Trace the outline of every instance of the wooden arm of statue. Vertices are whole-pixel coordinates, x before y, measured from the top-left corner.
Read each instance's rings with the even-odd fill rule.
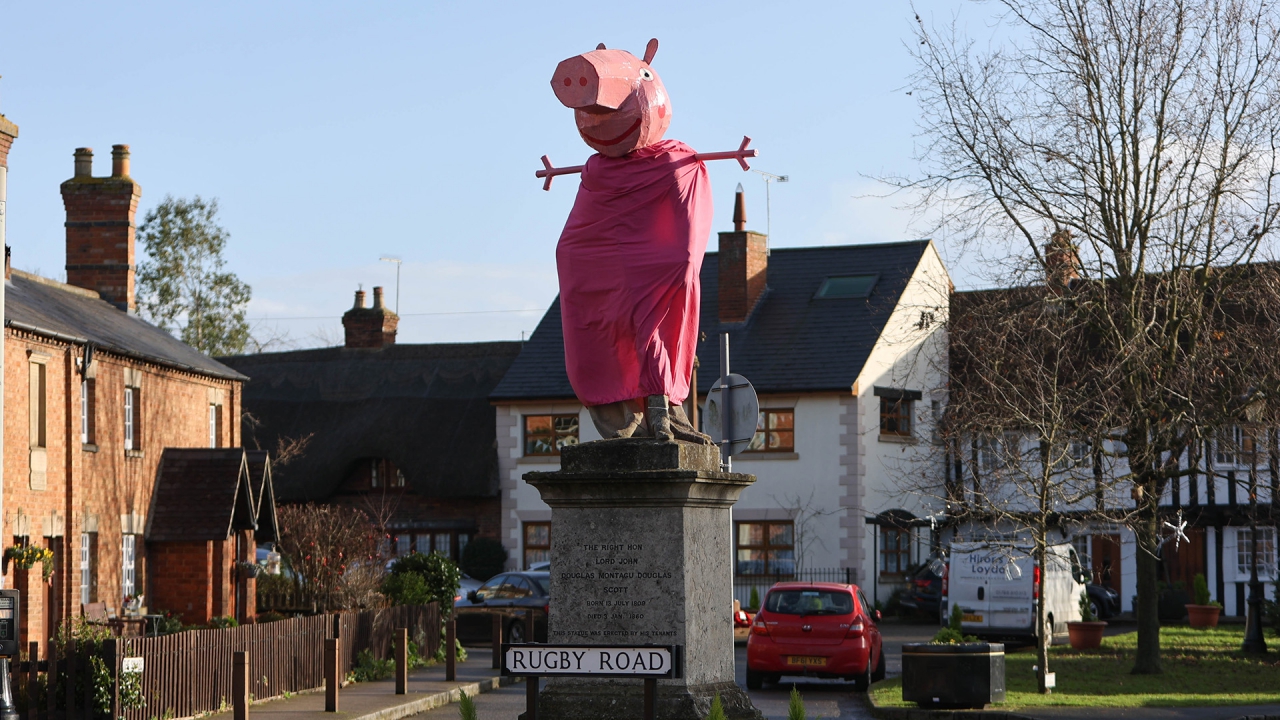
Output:
[[[752,139],[745,135],[739,148],[733,151],[702,153],[698,153],[694,155],[696,159],[703,162],[717,160],[733,159],[738,161],[744,171],[750,170],[746,158],[758,157],[758,150],[747,148]],[[555,176],[580,173],[584,166],[553,167],[547,155],[540,157],[545,169],[535,171],[536,178],[545,178],[543,187],[544,191],[549,191],[552,181]]]

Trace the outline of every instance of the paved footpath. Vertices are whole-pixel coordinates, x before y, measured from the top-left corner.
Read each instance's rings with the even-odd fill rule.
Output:
[[[323,690],[306,692],[287,699],[278,699],[251,705],[248,712],[252,720],[396,720],[440,708],[452,711],[452,717],[457,717],[457,707],[445,707],[459,700],[461,691],[473,696],[492,691],[504,685],[512,685],[512,679],[499,677],[497,670],[492,670],[490,649],[468,648],[468,661],[457,664],[457,682],[444,682],[444,665],[419,670],[410,674],[407,695],[395,695],[393,680],[350,684],[340,690],[339,713],[324,713],[325,694]],[[218,720],[231,720],[233,711],[206,716]],[[513,686],[523,698],[523,683]]]

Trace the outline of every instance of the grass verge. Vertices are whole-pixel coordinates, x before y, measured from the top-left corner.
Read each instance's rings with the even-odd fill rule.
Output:
[[[1051,648],[1049,670],[1056,673],[1057,686],[1050,695],[1040,695],[1035,691],[1034,648],[1006,654],[1007,701],[996,706],[1005,709],[1053,706],[1130,707],[1208,706],[1280,703],[1280,654],[1275,651],[1280,642],[1269,635],[1272,651],[1265,656],[1251,656],[1238,652],[1243,636],[1243,626],[1203,630],[1178,625],[1161,629],[1163,675],[1138,676],[1129,674],[1136,646],[1136,632],[1105,638],[1100,650],[1075,651],[1067,647]],[[887,707],[915,707],[902,700],[899,677],[873,685],[870,696],[876,705]]]

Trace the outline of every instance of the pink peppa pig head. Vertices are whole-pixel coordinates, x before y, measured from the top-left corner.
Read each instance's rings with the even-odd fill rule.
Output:
[[[606,156],[619,157],[660,140],[670,124],[671,114],[670,102],[661,80],[650,65],[657,50],[658,40],[650,39],[643,60],[626,51],[606,49],[602,43],[596,50],[564,60],[557,67],[551,83],[557,97],[564,105],[575,110],[575,118],[580,135],[589,146]]]

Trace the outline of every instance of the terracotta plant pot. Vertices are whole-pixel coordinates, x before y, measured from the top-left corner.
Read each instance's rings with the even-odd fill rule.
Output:
[[[1082,622],[1067,622],[1070,644],[1073,649],[1078,650],[1096,649],[1100,647],[1104,631],[1108,624],[1102,621]]]
[[[1220,614],[1222,607],[1215,605],[1204,605],[1186,604],[1186,608],[1188,615],[1190,626],[1194,628],[1217,628]]]

